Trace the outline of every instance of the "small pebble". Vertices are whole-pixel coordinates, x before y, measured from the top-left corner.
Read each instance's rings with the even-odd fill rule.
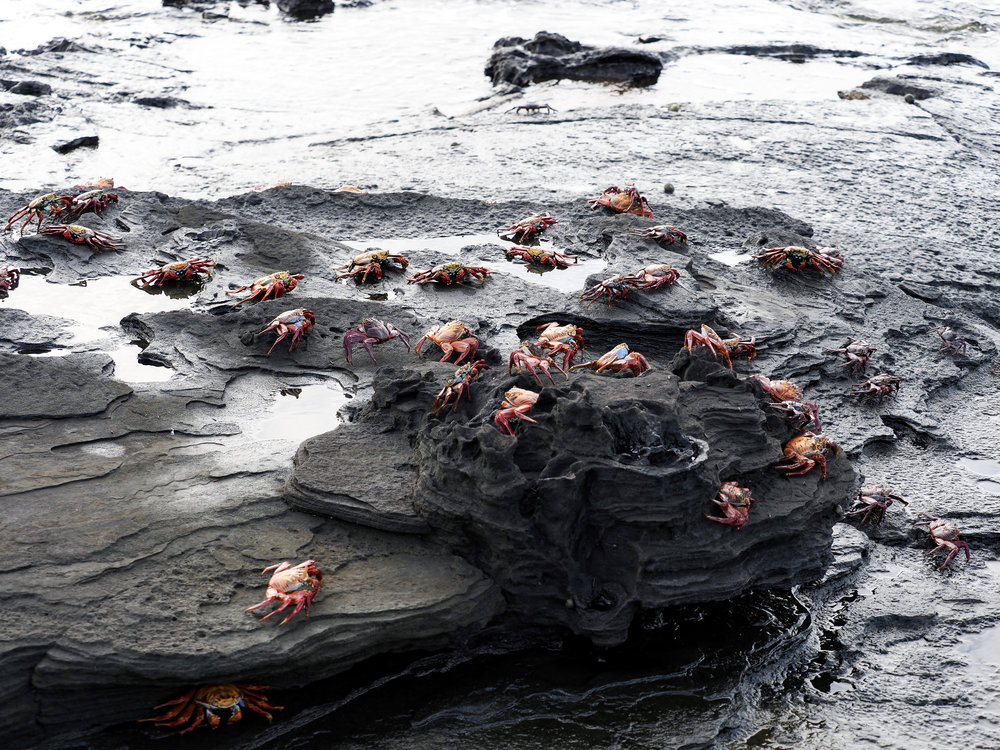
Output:
[[[668,111],[673,112],[678,112],[680,109],[680,105],[676,103],[672,103],[668,105]]]
[[[913,95],[911,94],[906,94],[904,97],[904,101],[908,104],[913,104],[915,103],[915,99]]]
[[[664,183],[663,190],[665,194],[673,194],[675,189],[671,183]]]

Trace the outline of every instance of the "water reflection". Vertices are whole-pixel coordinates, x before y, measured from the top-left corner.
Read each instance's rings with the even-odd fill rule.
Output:
[[[248,434],[257,439],[280,439],[300,442],[308,438],[335,429],[341,421],[337,415],[338,410],[349,400],[349,394],[335,381],[295,386],[278,386],[264,415],[253,419],[245,429]]]

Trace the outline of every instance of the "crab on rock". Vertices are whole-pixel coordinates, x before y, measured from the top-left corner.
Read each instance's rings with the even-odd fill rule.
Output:
[[[594,210],[599,206],[605,206],[618,213],[627,213],[645,217],[652,218],[653,214],[646,198],[640,195],[639,191],[632,185],[627,183],[624,191],[616,186],[610,186],[596,199],[591,202],[590,209]]]
[[[462,394],[470,390],[471,384],[481,376],[482,371],[493,369],[481,359],[466,364],[458,368],[439,393],[432,405],[434,417],[448,404],[453,395],[455,396],[453,412],[457,410]],[[438,401],[442,401],[439,408]]]
[[[652,264],[625,276],[628,283],[642,290],[654,290],[666,284],[673,284],[679,277],[679,272],[668,264]]]
[[[35,198],[26,205],[14,212],[10,217],[4,231],[9,230],[18,219],[25,218],[20,231],[22,235],[26,227],[34,218],[38,218],[38,231],[41,231],[41,225],[46,213],[52,218],[57,217],[70,207],[74,200],[73,196],[58,196],[54,193],[50,193]]]
[[[783,456],[778,463],[790,462],[783,466],[779,465],[774,466],[777,470],[788,471],[787,476],[801,475],[807,473],[819,462],[821,469],[821,476],[825,481],[827,465],[826,453],[828,449],[833,451],[834,455],[839,454],[839,447],[822,433],[815,433],[807,431],[789,440],[785,445]]]
[[[827,353],[844,354],[846,361],[839,365],[844,367],[851,366],[855,375],[864,374],[869,358],[877,349],[873,347],[866,341],[852,338],[846,346],[838,349],[828,348],[824,347],[823,351]]]
[[[501,433],[511,436],[515,435],[510,420],[517,418],[532,423],[538,423],[526,415],[537,401],[539,393],[515,387],[508,390],[501,405],[501,409],[497,411],[494,417],[495,424]]]
[[[315,326],[315,316],[313,312],[302,308],[285,311],[272,320],[266,328],[255,335],[259,335],[275,329],[278,335],[266,356],[269,357],[278,343],[282,341],[291,332],[292,340],[288,351],[291,352],[298,344],[303,335],[308,332],[309,328]]]
[[[833,275],[842,268],[844,262],[839,251],[833,248],[825,248],[815,247],[811,249],[799,246],[788,246],[777,248],[770,248],[752,257],[762,262],[768,268],[775,269],[782,266],[793,271],[802,271],[811,265],[819,271],[820,275],[824,275],[827,270]]]
[[[199,273],[211,277],[212,270],[216,264],[213,260],[196,257],[185,261],[166,264],[156,269],[150,270],[130,282],[140,287],[153,286],[161,286],[168,281],[190,281],[198,278]]]
[[[754,501],[751,495],[751,490],[741,486],[736,481],[729,481],[722,484],[716,495],[712,500],[724,513],[724,517],[720,517],[706,514],[706,518],[713,521],[731,526],[738,530],[743,528],[747,522],[750,507]]]
[[[854,385],[850,392],[859,396],[863,400],[882,400],[893,395],[898,391],[901,381],[899,377],[883,373],[879,373],[864,381],[863,383]]]
[[[655,241],[662,247],[678,244],[686,244],[687,240],[687,235],[676,227],[667,225],[658,225],[635,231],[629,231],[628,235]]]
[[[78,217],[87,212],[100,213],[112,202],[119,203],[119,197],[117,193],[112,192],[105,188],[97,188],[97,189],[85,192],[78,195],[73,198],[68,211],[69,216],[74,217]]]
[[[467,266],[459,262],[450,262],[448,263],[440,264],[426,271],[419,272],[408,280],[409,283],[416,283],[423,284],[436,281],[449,285],[463,282],[467,276],[478,280],[484,285],[486,277],[492,273],[484,267]]]
[[[9,297],[9,291],[16,289],[18,287],[20,278],[20,269],[5,267],[0,268],[0,301]]]
[[[356,256],[347,264],[333,269],[340,270],[348,269],[346,273],[338,275],[336,279],[361,275],[361,284],[366,281],[370,273],[374,275],[377,280],[382,280],[384,269],[391,267],[394,263],[404,271],[407,267],[409,262],[402,254],[393,254],[386,250],[370,250],[366,252]]]
[[[607,305],[610,310],[612,301],[626,299],[630,290],[635,287],[640,285],[635,279],[625,275],[619,274],[608,278],[581,293],[580,302],[589,301],[588,308],[595,302],[607,295]]]
[[[891,490],[880,484],[860,489],[858,497],[851,509],[844,516],[854,516],[864,514],[860,523],[862,527],[872,516],[872,524],[877,526],[883,522],[886,511],[895,500],[904,505],[909,505],[901,496],[892,494]]]
[[[652,368],[647,360],[640,352],[630,351],[628,345],[622,342],[596,360],[572,366],[570,369],[591,368],[600,373],[607,369],[614,373],[629,370],[635,377]]]
[[[553,269],[562,268],[567,268],[570,263],[577,263],[578,256],[546,249],[536,246],[525,246],[515,245],[504,252],[509,260],[520,259],[532,265],[547,266]]]
[[[821,427],[818,404],[803,400],[803,393],[801,388],[786,380],[771,380],[761,374],[754,374],[749,377],[756,380],[762,387],[766,394],[771,397],[772,403],[766,405],[771,408],[783,412],[783,416],[798,424],[800,428],[810,427],[821,433]]]
[[[692,329],[687,331],[684,341],[684,345],[690,353],[695,345],[705,346],[712,352],[713,357],[717,357],[717,353],[721,353],[726,361],[729,369],[733,369],[731,358],[733,356],[747,355],[748,359],[753,359],[757,354],[754,337],[749,340],[744,340],[738,335],[724,339],[708,325],[702,324],[700,333]]]
[[[53,224],[40,229],[38,233],[48,236],[61,236],[76,244],[85,244],[96,251],[109,250],[118,251],[124,249],[122,238],[109,235],[81,225],[69,225]]]
[[[960,353],[964,355],[966,353],[968,342],[960,337],[952,328],[947,327],[933,329],[929,332],[935,332],[941,338],[943,345],[940,351],[947,351],[956,354]]]
[[[549,212],[534,214],[508,227],[496,229],[499,238],[519,243],[529,243],[535,240],[538,234],[557,222]]]
[[[163,715],[139,720],[141,722],[153,721],[158,726],[172,727],[189,724],[179,732],[183,734],[201,726],[204,720],[213,728],[217,728],[221,721],[219,711],[229,711],[228,723],[235,723],[242,719],[242,709],[247,708],[271,720],[272,716],[269,711],[280,710],[284,707],[270,705],[262,692],[267,686],[237,683],[195,687],[175,699],[156,706],[157,709],[170,707]]]
[[[544,385],[535,368],[541,369],[551,383],[555,383],[550,372],[550,368],[554,367],[568,379],[568,373],[554,361],[544,346],[525,341],[520,348],[515,350],[510,354],[508,374],[512,374],[514,367],[521,373],[526,369],[533,375],[540,385]]]
[[[943,569],[958,555],[959,551],[964,550],[967,563],[971,558],[971,554],[969,544],[959,538],[959,528],[952,522],[922,512],[918,515],[927,517],[928,521],[917,521],[913,525],[927,525],[930,534],[936,546],[933,550],[926,552],[924,556],[928,556],[942,549],[948,549],[949,553],[944,562],[939,569]]]
[[[474,361],[479,345],[478,339],[471,335],[471,331],[463,321],[455,319],[444,324],[432,327],[416,344],[415,351],[419,353],[421,347],[426,340],[430,340],[439,346],[445,354],[440,361],[447,361],[456,350],[460,354],[454,363],[458,364],[468,356]]]
[[[378,364],[372,353],[371,346],[383,343],[396,338],[402,341],[409,352],[410,348],[408,336],[393,325],[374,318],[365,318],[362,324],[356,328],[347,330],[343,340],[343,345],[347,361],[353,365],[351,348],[354,343],[360,343],[368,353],[374,363]]]
[[[256,279],[249,284],[226,292],[226,294],[237,294],[246,290],[250,290],[250,295],[232,306],[234,308],[251,301],[266,301],[269,297],[276,299],[295,289],[299,281],[306,277],[302,274],[291,274],[287,271],[281,271]]]
[[[275,601],[281,602],[281,606],[263,617],[261,622],[294,604],[295,608],[279,625],[283,625],[305,607],[305,617],[308,619],[310,606],[322,583],[323,575],[313,560],[307,560],[294,566],[286,561],[267,567],[262,571],[262,575],[274,570],[267,586],[265,600],[256,605],[246,608],[247,612],[263,607]]]
[[[563,365],[564,371],[571,366],[577,352],[584,350],[583,329],[571,324],[561,325],[557,322],[551,322],[537,327],[535,331],[541,331],[535,343],[547,349],[550,357],[555,356],[562,353],[564,358]]]

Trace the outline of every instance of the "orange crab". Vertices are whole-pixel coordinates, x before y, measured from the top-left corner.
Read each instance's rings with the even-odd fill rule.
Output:
[[[391,267],[394,263],[399,266],[401,270],[405,270],[410,262],[400,254],[393,254],[386,250],[375,250],[368,251],[354,257],[349,263],[334,269],[339,270],[348,269],[346,273],[338,275],[337,279],[361,275],[361,284],[366,281],[369,274],[373,274],[377,280],[382,280],[384,269]]]
[[[496,412],[494,420],[496,426],[505,435],[513,436],[514,432],[510,420],[515,418],[532,423],[538,423],[533,419],[527,416],[527,412],[532,408],[539,398],[539,393],[515,387],[508,390],[501,405],[501,409]]]
[[[299,281],[306,277],[302,274],[291,274],[287,271],[279,271],[252,281],[250,284],[242,286],[236,289],[227,291],[226,294],[237,294],[249,289],[250,295],[232,306],[234,308],[250,301],[256,300],[261,302],[266,300],[270,297],[276,299],[295,289]]]
[[[467,266],[459,262],[451,262],[440,264],[426,271],[419,272],[407,280],[411,283],[425,284],[435,281],[448,285],[461,283],[467,277],[479,280],[481,284],[485,283],[486,277],[492,273],[484,267]]]
[[[838,446],[823,434],[806,431],[788,441],[784,448],[783,456],[779,463],[791,462],[783,466],[779,465],[775,466],[776,470],[787,471],[787,476],[801,475],[807,473],[818,463],[821,468],[821,477],[825,481],[827,465],[826,452],[831,449],[834,455],[840,454]]]
[[[654,216],[646,198],[640,195],[639,191],[632,185],[626,182],[626,189],[622,190],[616,186],[608,187],[598,198],[591,202],[590,209],[594,210],[599,206],[605,206],[618,213],[627,213],[650,218]]]
[[[263,607],[275,601],[281,602],[281,606],[262,618],[261,622],[282,611],[294,603],[296,608],[279,624],[283,625],[305,607],[305,617],[308,619],[311,602],[320,588],[323,578],[322,572],[316,565],[314,560],[307,560],[294,566],[286,561],[267,567],[262,571],[262,575],[274,570],[268,583],[265,600],[256,605],[246,608],[247,612]]]
[[[440,361],[447,361],[454,352],[458,351],[460,356],[455,361],[456,365],[468,356],[474,360],[479,344],[478,339],[471,335],[471,331],[463,321],[455,319],[445,324],[433,327],[416,343],[415,350],[418,354],[424,341],[429,340],[440,346],[444,354]]]
[[[694,330],[687,331],[684,341],[684,345],[690,353],[695,345],[705,346],[712,352],[713,357],[717,357],[717,353],[721,353],[726,361],[729,369],[733,369],[731,357],[745,354],[752,360],[757,354],[755,343],[755,337],[745,341],[738,335],[724,339],[709,326],[702,324],[700,333]]]
[[[570,368],[577,353],[584,350],[583,329],[572,324],[560,325],[557,321],[537,326],[536,331],[541,331],[535,343],[547,349],[550,357],[563,354],[563,370]]]
[[[253,685],[242,683],[228,683],[193,688],[174,700],[156,706],[157,709],[171,707],[163,715],[139,720],[141,722],[154,722],[158,726],[174,727],[190,723],[179,732],[183,734],[201,726],[204,720],[214,729],[221,724],[220,711],[229,711],[228,723],[235,723],[242,719],[242,708],[247,708],[271,720],[272,716],[269,711],[282,710],[283,706],[271,706],[262,692],[267,686]]]

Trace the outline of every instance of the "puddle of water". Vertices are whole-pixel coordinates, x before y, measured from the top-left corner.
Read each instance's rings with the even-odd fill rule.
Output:
[[[724,264],[732,267],[751,259],[751,254],[739,250],[732,249],[710,254],[708,257]]]
[[[975,459],[963,458],[957,462],[959,467],[973,474],[989,478],[995,478],[1000,482],[1000,462],[987,459]]]
[[[1000,624],[986,629],[976,634],[964,637],[958,647],[959,651],[968,655],[970,663],[985,664],[1000,666]]]
[[[275,439],[302,441],[310,437],[335,429],[341,423],[336,413],[349,399],[348,395],[335,381],[325,383],[281,388],[269,405],[266,416],[253,420],[246,429],[247,434],[256,439],[264,440]]]
[[[129,344],[107,352],[115,362],[115,377],[119,380],[129,383],[162,382],[169,380],[175,372],[171,367],[148,365],[138,361],[138,356],[142,349],[136,345]]]
[[[441,262],[458,257],[461,250],[469,246],[488,244],[504,247],[508,243],[504,243],[495,233],[476,234],[434,237],[425,237],[408,239],[392,238],[356,240],[344,240],[343,243],[361,252],[373,248],[377,248],[395,253],[403,253],[407,251],[424,250],[436,251],[441,253]]]

